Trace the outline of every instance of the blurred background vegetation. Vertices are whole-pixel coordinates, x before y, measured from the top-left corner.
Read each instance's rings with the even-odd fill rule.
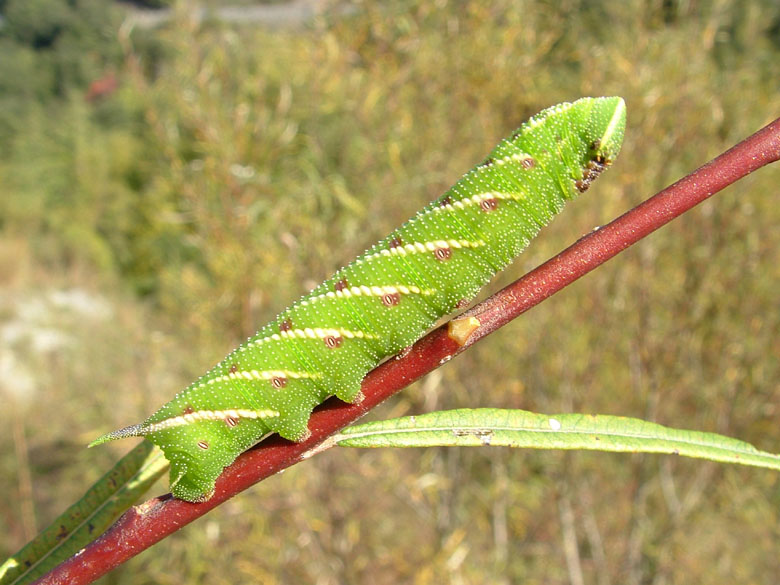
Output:
[[[495,286],[517,277],[595,226],[603,224],[773,119],[780,113],[780,9],[775,1],[606,0],[279,3],[261,10],[296,9],[280,21],[248,16],[257,3],[241,1],[248,17],[231,20],[220,3],[163,2],[108,3],[101,0],[0,0],[0,435],[0,554],[16,551],[131,447],[124,442],[88,451],[83,446],[102,432],[141,420],[273,315],[446,189],[528,116],[548,105],[586,95],[622,95],[630,108],[626,141],[617,165],[536,241]],[[780,570],[780,481],[775,473],[665,457],[493,450],[343,451],[325,453],[250,490],[102,580],[106,583],[573,583],[775,583]],[[619,414],[742,438],[765,450],[780,452],[779,169],[771,167],[753,175],[652,236],[378,409],[377,418],[466,405]]]

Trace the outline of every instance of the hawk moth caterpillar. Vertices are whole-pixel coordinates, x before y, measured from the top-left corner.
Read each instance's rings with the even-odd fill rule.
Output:
[[[308,437],[308,421],[313,408],[332,395],[349,402],[359,401],[362,377],[383,360],[409,346],[443,317],[457,310],[521,252],[533,237],[563,208],[564,202],[585,191],[619,154],[625,129],[625,102],[619,97],[585,98],[544,109],[496,146],[484,161],[463,176],[455,185],[378,243],[288,308],[145,421],[101,436],[89,446],[124,437],[145,436],[161,447],[171,466],[170,477],[173,496],[190,502],[206,501],[211,497],[217,476],[242,452],[272,432],[298,442]]]

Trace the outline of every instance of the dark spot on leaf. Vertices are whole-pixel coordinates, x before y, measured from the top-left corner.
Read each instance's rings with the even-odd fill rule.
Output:
[[[439,207],[445,207],[452,204],[452,199],[450,196],[446,196],[438,203]]]
[[[347,278],[344,278],[339,281],[335,283],[334,288],[337,291],[341,291],[345,289],[349,288],[349,284],[346,279]]]
[[[202,441],[198,441],[197,446],[203,450],[207,450],[209,448],[209,444],[205,441],[201,440]]]
[[[598,150],[601,146],[601,144],[600,140],[594,140],[590,145],[590,149],[594,151]]]
[[[481,168],[492,166],[495,162],[493,158],[488,158],[477,166]]]
[[[293,327],[292,323],[290,319],[286,319],[280,324],[279,328],[281,332],[283,332],[290,331]]]
[[[397,236],[395,236],[390,240],[389,245],[390,249],[399,247],[403,245],[401,238]]]
[[[238,369],[238,364],[234,363],[232,363],[230,369],[229,368],[229,373],[235,373]]]
[[[287,383],[287,379],[284,377],[276,376],[271,379],[271,383],[272,387],[276,389],[280,389],[285,387]]]
[[[535,167],[536,162],[534,158],[528,157],[529,158],[525,158],[521,161],[521,165],[525,170],[529,170]]]
[[[238,422],[238,420],[231,416],[227,416],[224,420],[228,427],[233,427],[237,426]]]
[[[190,405],[187,405],[182,411],[184,415],[192,414],[194,412],[194,408]]]
[[[490,429],[468,428],[470,429],[456,429],[458,428],[452,430],[453,435],[458,437],[465,436],[473,436],[481,438],[490,437],[494,436],[494,431]]]

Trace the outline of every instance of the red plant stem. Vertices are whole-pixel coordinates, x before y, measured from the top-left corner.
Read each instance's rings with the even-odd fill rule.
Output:
[[[314,448],[335,432],[356,420],[376,405],[479,340],[715,193],[755,170],[780,158],[780,118],[728,151],[609,224],[589,234],[555,257],[469,311],[467,315],[476,317],[481,324],[461,347],[448,336],[446,327],[439,328],[417,342],[411,351],[376,368],[363,381],[362,389],[365,399],[359,404],[350,405],[331,398],[313,413],[309,425],[312,435],[304,443],[292,443],[275,436],[240,456],[219,478],[214,496],[206,503],[194,504],[175,499],[168,495],[152,499],[129,510],[102,536],[36,582],[40,584],[58,584],[83,585],[91,582],[243,490],[311,455]]]

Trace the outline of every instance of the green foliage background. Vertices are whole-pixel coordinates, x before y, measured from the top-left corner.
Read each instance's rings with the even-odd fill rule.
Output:
[[[82,493],[130,444],[85,451],[84,444],[106,430],[141,420],[268,319],[447,188],[525,118],[548,105],[586,95],[622,95],[630,108],[627,138],[617,165],[545,232],[496,285],[514,279],[595,226],[603,224],[779,115],[780,11],[773,1],[696,3],[673,1],[453,2],[338,3],[314,19],[295,26],[227,25],[214,18],[194,22],[191,4],[177,4],[168,23],[152,29],[132,25],[126,9],[94,0],[4,0],[0,51],[0,400],[0,487],[0,551],[13,552]],[[105,583],[599,583],[771,582],[780,571],[780,479],[771,472],[652,456],[486,450],[433,449],[414,451],[332,450],[265,482],[105,578]],[[455,407],[498,406],[543,411],[619,414],[738,437],[768,451],[780,452],[779,276],[779,171],[770,167],[718,195],[381,407],[377,418]],[[112,75],[117,88],[95,98],[89,84]]]

